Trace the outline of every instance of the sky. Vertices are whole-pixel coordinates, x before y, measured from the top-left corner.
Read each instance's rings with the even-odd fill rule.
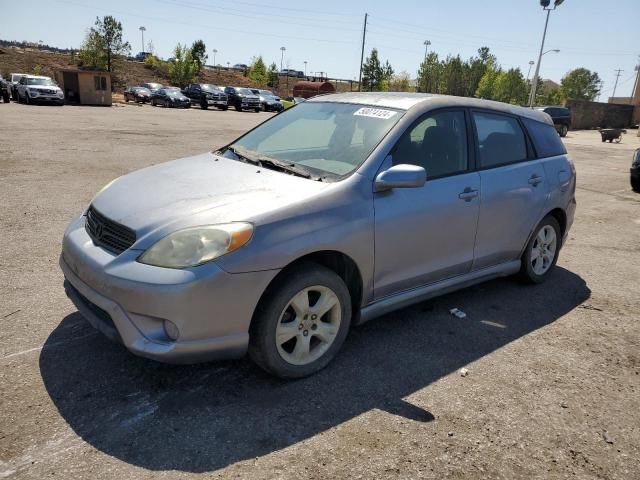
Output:
[[[54,46],[78,48],[96,16],[112,15],[122,22],[125,39],[131,43],[133,54],[141,51],[141,26],[145,27],[145,44],[152,40],[157,55],[166,58],[172,56],[172,50],[178,42],[189,45],[198,38],[206,42],[209,58],[208,63],[213,64],[213,48],[217,49],[215,61],[220,64],[250,63],[252,57],[262,55],[267,63],[275,62],[280,68],[282,46],[286,47],[282,66],[299,70],[307,69],[307,73],[324,71],[331,78],[357,79],[360,57],[364,14],[369,13],[365,57],[373,47],[378,49],[381,60],[388,60],[396,72],[407,71],[413,79],[424,56],[424,40],[430,40],[429,51],[435,51],[442,57],[460,54],[464,59],[474,55],[479,47],[488,46],[504,68],[519,67],[527,77],[530,61],[537,61],[546,16],[537,0],[368,0],[278,1],[258,0],[31,0],[20,9],[11,0],[0,0],[0,39],[41,42]],[[604,82],[602,98],[612,95],[617,69],[622,69],[615,96],[629,96],[633,87],[636,66],[640,61],[640,0],[567,0],[551,13],[545,50],[561,50],[543,55],[540,77],[558,82],[571,69],[584,67],[597,72]]]

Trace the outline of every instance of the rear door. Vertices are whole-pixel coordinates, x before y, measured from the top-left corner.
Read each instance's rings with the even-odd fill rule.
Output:
[[[469,272],[472,266],[474,244],[480,204],[479,199],[480,182],[478,173],[473,171],[473,156],[467,132],[469,119],[463,109],[429,112],[410,127],[400,139],[391,154],[393,164],[410,164],[423,166],[428,174],[426,184],[420,188],[395,189],[374,193],[375,227],[375,297],[379,298]]]
[[[480,211],[473,267],[476,270],[518,259],[522,250],[542,212],[547,196],[547,181],[544,168],[540,161],[534,159],[531,146],[518,117],[500,113],[485,111],[472,111],[473,124],[481,186]]]

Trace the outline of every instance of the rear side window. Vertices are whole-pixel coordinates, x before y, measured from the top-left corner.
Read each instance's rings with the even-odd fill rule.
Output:
[[[538,158],[542,158],[566,154],[567,152],[563,143],[557,131],[554,126],[526,118],[522,118],[525,126],[533,142]]]
[[[481,112],[473,112],[473,118],[476,129],[480,161],[480,168],[491,168],[526,160],[527,156],[527,146],[524,134],[517,119],[513,117],[497,114]]]

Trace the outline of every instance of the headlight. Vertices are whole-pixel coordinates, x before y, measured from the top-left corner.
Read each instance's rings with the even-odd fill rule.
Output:
[[[175,232],[161,239],[139,257],[138,261],[145,264],[169,268],[184,268],[196,266],[208,262],[233,251],[243,246],[251,239],[253,232],[253,227],[250,223],[237,222],[228,224],[194,227]]]

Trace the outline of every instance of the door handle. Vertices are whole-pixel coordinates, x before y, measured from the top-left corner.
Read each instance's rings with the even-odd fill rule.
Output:
[[[543,181],[542,177],[538,175],[534,174],[533,174],[528,181],[528,183],[535,187]]]
[[[458,195],[459,198],[466,201],[466,202],[470,202],[473,198],[477,197],[479,193],[478,190],[474,190],[469,187],[466,187],[464,191]]]

